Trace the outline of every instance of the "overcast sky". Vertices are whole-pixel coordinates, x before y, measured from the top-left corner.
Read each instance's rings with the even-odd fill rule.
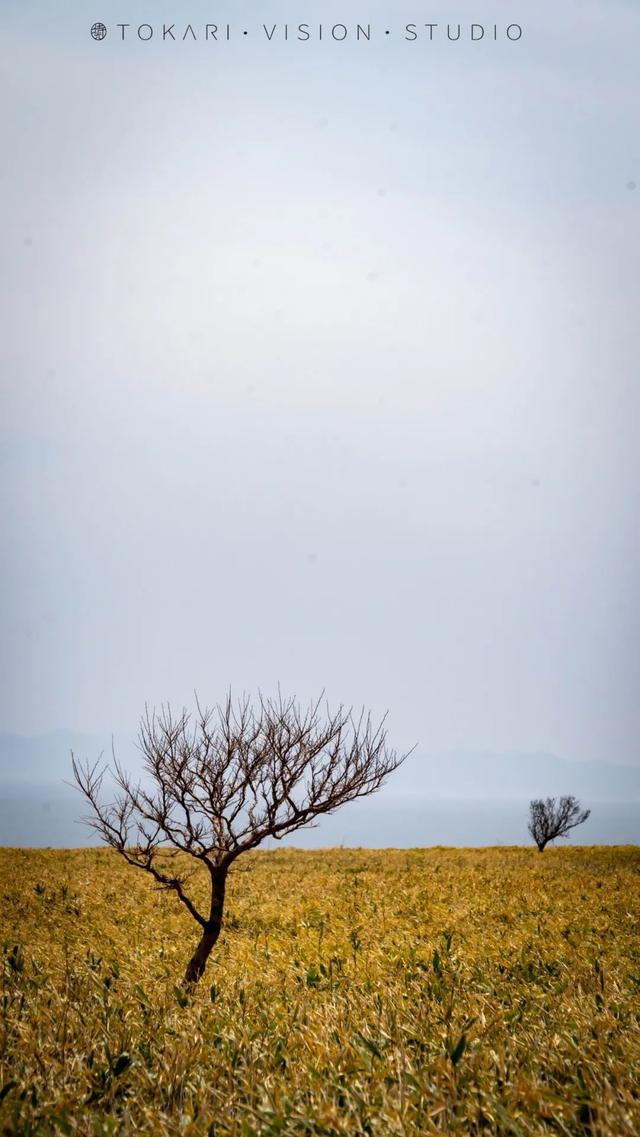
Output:
[[[634,0],[434,3],[334,0],[302,10],[290,1],[185,3],[5,0],[2,7],[1,362],[3,389],[0,729],[30,734],[62,727],[91,732],[134,729],[145,702],[215,700],[228,688],[287,692],[388,709],[391,741],[424,749],[548,750],[570,759],[639,760],[638,358],[640,353],[640,9]],[[260,27],[305,19],[349,27],[345,43],[267,41]],[[462,42],[401,39],[405,22],[461,20]],[[521,41],[467,42],[470,21],[523,25]],[[114,22],[152,23],[154,40],[119,42]],[[161,43],[162,20],[196,28],[199,42]],[[203,43],[204,23],[232,24],[231,43]],[[356,20],[373,25],[371,43],[351,38]],[[97,18],[109,26],[102,43],[88,35]]]

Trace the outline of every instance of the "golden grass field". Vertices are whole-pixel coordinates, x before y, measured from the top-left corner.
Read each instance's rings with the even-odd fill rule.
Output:
[[[3,903],[3,979],[0,1054],[2,1093],[0,1129],[4,1134],[167,1135],[226,1137],[329,1137],[335,1135],[576,1135],[630,1137],[640,1131],[640,848],[565,848],[535,849],[266,851],[241,858],[230,874],[225,928],[200,985],[188,996],[178,985],[198,930],[173,896],[155,891],[150,880],[107,850],[3,850],[0,854]]]

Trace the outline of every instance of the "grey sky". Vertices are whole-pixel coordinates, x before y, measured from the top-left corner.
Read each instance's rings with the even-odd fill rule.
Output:
[[[266,43],[259,25],[306,19],[293,3],[198,3],[95,5],[5,2],[2,14],[2,336],[2,729],[30,734],[63,726],[83,731],[130,730],[146,701],[190,702],[193,688],[215,700],[229,687],[315,694],[390,710],[390,732],[400,746],[554,752],[570,759],[638,760],[638,413],[640,178],[639,8],[629,2],[483,2],[424,5],[326,3],[308,22],[372,22],[373,43]],[[237,32],[231,44],[116,42],[115,20],[201,26],[214,17]],[[522,23],[521,43],[401,42],[405,22]],[[95,18],[110,24],[107,40],[94,44],[87,29]]]

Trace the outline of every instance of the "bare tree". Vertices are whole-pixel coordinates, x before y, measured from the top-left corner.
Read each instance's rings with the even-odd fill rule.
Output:
[[[235,704],[229,695],[223,705],[174,716],[168,706],[142,716],[138,739],[147,775],[144,782],[134,780],[115,759],[111,771],[117,787],[114,801],[104,805],[101,790],[107,768],[72,760],[75,782],[91,805],[91,816],[85,819],[129,864],[150,874],[160,887],[173,891],[201,928],[201,937],[186,969],[185,982],[198,982],[221,931],[228,869],[240,854],[256,848],[266,837],[283,838],[350,801],[375,792],[405,758],[388,749],[384,721],[375,727],[369,714],[354,718],[351,710],[322,711],[320,699],[304,710],[292,699],[244,699]],[[182,853],[207,868],[210,879],[210,902],[207,916],[200,911],[186,888],[191,873],[184,872]]]
[[[546,845],[557,838],[567,836],[570,830],[586,821],[590,814],[590,809],[583,810],[578,800],[572,796],[563,796],[558,799],[552,798],[532,800],[530,804],[530,817],[528,829],[538,848],[539,852],[543,852]]]

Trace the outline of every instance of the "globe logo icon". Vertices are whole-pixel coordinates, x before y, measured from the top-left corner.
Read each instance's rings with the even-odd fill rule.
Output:
[[[95,22],[91,28],[91,35],[95,41],[102,41],[107,35],[107,28],[102,22]]]

